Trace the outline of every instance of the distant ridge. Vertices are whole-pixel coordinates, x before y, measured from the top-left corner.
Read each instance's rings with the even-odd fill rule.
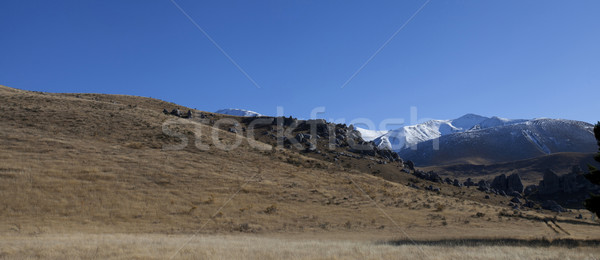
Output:
[[[374,132],[358,128],[356,129],[367,134],[379,148],[390,148],[398,153],[403,159],[412,161],[421,166],[459,164],[483,164],[522,160],[555,153],[565,152],[592,153],[596,148],[591,124],[584,122],[571,120],[542,118],[529,120],[523,119],[509,119],[497,117],[487,117],[474,114],[467,114],[459,118],[450,120],[431,120],[417,125],[407,126],[387,132],[376,138],[371,138]]]

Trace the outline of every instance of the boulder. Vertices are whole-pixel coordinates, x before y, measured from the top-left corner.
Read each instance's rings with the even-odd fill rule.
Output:
[[[283,125],[286,126],[291,126],[296,125],[298,124],[298,120],[296,118],[292,118],[291,116],[287,118],[285,117],[283,117]]]
[[[169,113],[170,112],[166,109],[163,109],[163,113],[168,115]]]
[[[307,152],[315,152],[317,151],[317,147],[312,143],[308,143],[308,147],[306,149]]]
[[[523,205],[524,207],[533,208],[535,207],[535,203],[532,201],[528,201],[524,204]]]
[[[434,185],[428,185],[430,186],[426,187],[426,190],[434,191],[435,192],[439,192],[440,190],[440,188],[438,187],[432,186]]]
[[[409,170],[413,171],[415,170],[415,166],[413,162],[410,160],[408,160],[404,163],[405,165]]]
[[[452,184],[452,180],[450,178],[446,177],[444,180],[445,183],[448,184]]]
[[[510,200],[512,203],[521,204],[521,200],[519,198],[515,197],[514,197]]]
[[[562,192],[572,194],[570,193],[575,193],[579,191],[580,190],[578,186],[579,186],[577,182],[577,174],[573,173],[569,173],[569,174],[559,177],[560,188]]]
[[[524,188],[520,177],[518,174],[514,173],[507,177],[507,189],[504,191],[508,192],[515,191],[519,193],[522,193]]]
[[[541,205],[543,209],[550,210],[556,212],[566,212],[566,210],[556,202],[552,200],[546,200]]]
[[[511,191],[506,194],[509,196],[515,197],[519,198],[522,198],[521,193],[520,193],[516,191]]]
[[[463,183],[465,187],[466,186],[468,187],[472,186],[476,186],[476,183],[473,182],[471,178],[467,178],[467,180]]]
[[[501,174],[501,175],[495,177],[492,182],[491,184],[491,188],[496,190],[499,191],[506,191],[507,189],[507,179],[505,174]]]
[[[462,184],[457,180],[459,179],[454,179],[453,184],[453,186],[460,187],[462,187]]]
[[[193,112],[190,110],[188,110],[186,114],[186,118],[192,118],[193,116]]]
[[[415,189],[420,189],[416,184],[412,183],[411,182],[408,186]]]
[[[562,193],[562,195],[579,194],[597,193],[600,191],[600,187],[589,182],[581,172],[580,167],[573,167],[572,172],[561,176],[559,176],[551,170],[547,170],[543,176],[543,180],[539,182],[538,193],[540,195],[552,195],[558,193]]]
[[[426,179],[433,182],[437,182],[441,183],[442,182],[442,178],[436,173],[432,171],[426,173],[427,176]]]
[[[538,190],[538,189],[537,185],[528,185],[524,190],[524,195],[527,196],[531,195],[532,194]]]
[[[483,191],[489,191],[490,189],[490,185],[487,181],[483,180],[480,180],[478,183],[478,190]]]
[[[176,116],[181,117],[181,113],[179,109],[173,109],[170,114]]]
[[[542,195],[552,194],[560,191],[560,181],[558,175],[553,171],[549,169],[547,169],[543,176],[543,180],[539,182],[541,183],[540,184],[538,188],[538,193]]]

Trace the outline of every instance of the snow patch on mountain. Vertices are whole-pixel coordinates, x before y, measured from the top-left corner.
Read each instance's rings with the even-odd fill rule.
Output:
[[[380,136],[384,135],[390,131],[385,130],[381,131],[371,130],[358,127],[355,127],[355,131],[356,129],[359,133],[360,132],[362,139],[366,141],[371,141],[375,139]]]
[[[522,130],[522,134],[532,143],[536,145],[536,146],[539,150],[545,152],[543,153],[549,154],[551,153],[550,149],[536,137],[536,134],[532,132],[533,131],[526,129],[528,130]]]
[[[230,115],[234,116],[249,117],[256,117],[263,116],[262,114],[252,111],[241,109],[236,109],[230,108],[228,109],[222,109],[215,112],[216,113]]]
[[[480,128],[481,124],[476,125],[470,130],[441,136],[437,139],[421,142],[412,149],[408,147],[396,151],[404,160],[410,160],[419,165],[436,165],[479,162],[486,163],[504,162],[532,158],[549,154],[562,152],[591,153],[598,150],[593,133],[593,125],[585,122],[560,119],[533,119],[531,120],[496,120],[500,125],[494,127]]]
[[[439,138],[446,135],[471,131],[475,131],[488,128],[523,123],[528,121],[521,119],[509,119],[497,117],[487,117],[474,114],[467,114],[456,119],[448,120],[430,120],[423,123],[410,126],[405,126],[401,128],[390,131],[372,140],[380,148],[390,148],[397,151],[410,147],[422,142]]]

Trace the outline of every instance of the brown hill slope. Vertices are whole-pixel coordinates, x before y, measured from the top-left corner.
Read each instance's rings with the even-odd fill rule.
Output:
[[[94,94],[56,94],[32,92],[0,87],[0,233],[6,235],[72,232],[113,233],[221,233],[253,232],[257,233],[292,232],[342,232],[403,237],[407,234],[411,237],[506,237],[563,236],[567,234],[545,226],[543,220],[548,212],[531,211],[514,215],[507,207],[508,198],[493,196],[488,200],[472,189],[460,189],[447,185],[438,193],[404,186],[410,175],[392,175],[393,164],[380,167],[390,181],[362,170],[377,166],[358,163],[361,159],[348,159],[342,164],[319,158],[327,156],[300,153],[293,150],[274,148],[265,143],[252,146],[245,137],[204,124],[199,121],[179,118],[163,114],[162,109],[179,107],[174,104],[153,99],[127,96]],[[180,122],[170,125],[193,141],[194,133],[210,149],[202,150],[191,144],[180,150],[162,150],[165,145],[179,144],[182,140],[163,133],[164,122]],[[585,221],[574,221],[572,212],[558,218],[572,237],[593,237],[597,227]],[[238,148],[231,150],[216,149],[215,139],[209,133],[215,133],[219,142],[231,143],[240,138],[242,142]],[[226,116],[205,113],[215,120]],[[429,185],[426,181],[412,180],[422,186]]]
[[[518,173],[525,184],[538,184],[546,170],[550,169],[559,174],[565,174],[571,172],[573,166],[578,166],[582,169],[587,169],[587,165],[594,162],[593,158],[593,154],[579,153],[557,153],[546,155],[530,159],[510,162],[491,164],[463,164],[423,167],[422,169],[428,171],[434,171],[445,177],[457,178],[464,179],[468,178],[479,179],[485,179],[492,180],[496,175],[505,174],[509,175],[514,173]]]

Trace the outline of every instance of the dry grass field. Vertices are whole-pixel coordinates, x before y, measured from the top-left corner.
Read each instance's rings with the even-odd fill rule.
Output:
[[[272,237],[241,235],[206,235],[195,237],[190,241],[188,236],[180,235],[162,235],[150,234],[142,235],[120,234],[54,234],[38,236],[16,236],[7,241],[2,241],[4,250],[0,254],[1,258],[60,259],[167,259],[171,258],[182,259],[597,259],[598,249],[593,246],[573,248],[556,246],[552,247],[537,247],[514,245],[488,245],[474,246],[449,243],[442,245],[395,245],[352,240],[332,239],[301,239],[290,237]]]
[[[244,137],[191,120],[176,118],[162,113],[162,109],[186,108],[156,99],[115,95],[87,94],[55,94],[24,91],[0,86],[0,258],[14,259],[25,258],[98,258],[142,259],[151,258],[214,259],[372,259],[387,258],[416,259],[487,259],[491,258],[592,259],[600,257],[600,248],[584,244],[575,248],[563,246],[502,245],[502,238],[555,240],[568,238],[583,241],[600,240],[600,227],[597,222],[573,219],[579,211],[557,215],[542,211],[512,212],[504,199],[478,200],[479,194],[471,190],[436,193],[410,188],[403,184],[318,159],[292,150],[275,148],[267,144],[253,145]],[[167,145],[177,144],[181,141],[163,133],[163,123],[173,121],[177,132],[185,133],[191,144],[176,151],[161,149]],[[451,244],[395,245],[377,242],[399,240],[427,241],[453,239]],[[469,246],[460,244],[460,238],[497,239],[498,245]],[[217,133],[219,142],[230,143],[241,138],[242,144],[234,150],[216,149],[211,133]],[[199,149],[194,146],[194,133],[209,149]]]

